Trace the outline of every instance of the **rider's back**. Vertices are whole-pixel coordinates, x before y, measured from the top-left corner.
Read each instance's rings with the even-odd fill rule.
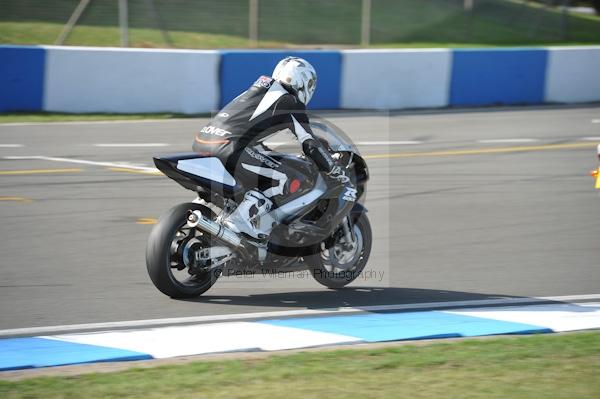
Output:
[[[306,108],[295,96],[287,91],[281,84],[269,77],[261,76],[252,86],[229,103],[203,128],[197,136],[194,145],[194,150],[198,152],[209,151],[216,154],[226,152],[228,156],[240,151],[250,144],[280,130],[290,127],[293,123],[290,115],[293,115],[303,123],[306,118]]]

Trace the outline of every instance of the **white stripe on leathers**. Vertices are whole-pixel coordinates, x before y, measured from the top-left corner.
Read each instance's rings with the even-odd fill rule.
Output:
[[[296,119],[292,114],[291,117],[293,121],[295,133],[298,140],[301,144],[305,141],[314,137],[306,131],[303,127]]]
[[[273,105],[279,98],[288,93],[288,92],[281,84],[276,81],[274,81],[269,89],[257,107],[250,119],[250,121],[254,119],[263,113]]]

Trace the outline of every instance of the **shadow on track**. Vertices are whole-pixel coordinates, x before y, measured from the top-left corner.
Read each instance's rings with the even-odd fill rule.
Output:
[[[410,304],[436,302],[487,300],[505,298],[518,298],[518,297],[499,294],[488,294],[452,291],[409,288],[391,288],[359,286],[355,286],[337,290],[324,290],[243,295],[212,295],[208,294],[195,299],[188,299],[184,301],[208,304],[213,303],[222,306],[253,306],[320,309],[325,308],[352,307],[398,304]]]

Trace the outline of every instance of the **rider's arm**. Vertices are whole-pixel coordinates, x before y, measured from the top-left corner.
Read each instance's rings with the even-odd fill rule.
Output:
[[[309,126],[308,118],[305,113],[291,113],[290,116],[292,120],[291,129],[301,144],[304,154],[313,161],[322,172],[330,172],[336,164],[322,142],[315,138]]]
[[[297,138],[301,145],[305,155],[314,162],[320,171],[325,173],[331,179],[347,184],[349,180],[345,175],[344,171],[338,166],[325,146],[312,132],[305,106],[293,95],[284,96],[276,108],[280,111],[286,110],[284,113],[288,119],[287,123],[290,129]]]
[[[296,96],[290,94],[282,97],[275,108],[284,119],[286,124],[298,140],[302,147],[304,154],[316,164],[320,171],[325,172],[329,172],[335,167],[335,163],[327,149],[314,135],[310,127],[309,119],[304,104],[299,101]]]

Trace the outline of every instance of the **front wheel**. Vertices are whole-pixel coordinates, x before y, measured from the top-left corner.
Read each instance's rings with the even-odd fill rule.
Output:
[[[331,242],[326,246],[322,243],[322,248],[320,252],[305,259],[314,278],[321,284],[329,288],[342,288],[356,279],[360,274],[366,265],[371,251],[372,243],[372,233],[369,221],[366,214],[362,213],[351,227],[352,235],[352,242],[347,242],[345,233],[342,224],[334,233]]]
[[[190,210],[199,210],[208,217],[214,217],[207,208],[195,203],[184,203],[174,207],[161,217],[149,236],[146,252],[146,262],[149,275],[155,286],[163,293],[173,298],[191,298],[196,297],[204,293],[215,283],[221,272],[221,268],[205,269],[198,267],[193,258],[195,253],[203,248],[208,248],[212,245],[210,236],[187,226],[187,218]]]

